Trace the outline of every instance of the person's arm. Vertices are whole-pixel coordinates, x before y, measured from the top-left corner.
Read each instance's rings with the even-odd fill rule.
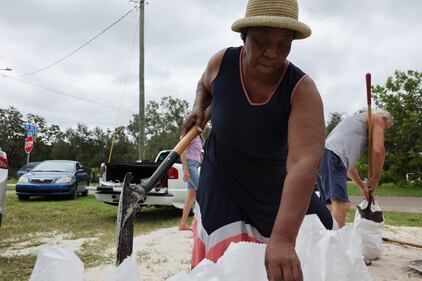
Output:
[[[266,250],[266,262],[267,274],[270,280],[303,280],[300,263],[295,251],[296,238],[301,224],[308,208],[318,169],[323,156],[325,134],[323,108],[322,102],[316,86],[311,78],[305,77],[297,87],[291,102],[291,111],[288,126],[288,145],[287,174],[284,185],[281,202],[272,232]]]
[[[367,200],[368,198],[368,191],[365,185],[365,184],[361,178],[355,165],[347,172],[348,177],[352,179],[353,181],[358,187],[361,191],[362,195],[364,195]]]
[[[181,158],[183,173],[183,180],[186,182],[188,182],[190,178],[189,170],[188,168],[186,155],[185,150],[181,155],[180,159]]]
[[[192,111],[185,119],[183,125],[182,132],[182,136],[186,134],[191,127],[197,126],[200,131],[202,131],[202,124],[204,116],[204,112],[207,107],[211,104],[211,85],[218,73],[222,59],[226,50],[227,49],[223,49],[215,54],[210,60],[197,85],[196,95]]]
[[[383,117],[375,114],[373,114],[372,121],[372,177],[368,179],[368,190],[373,193],[375,193],[377,186],[378,186],[385,160],[385,148],[384,144],[385,124]]]

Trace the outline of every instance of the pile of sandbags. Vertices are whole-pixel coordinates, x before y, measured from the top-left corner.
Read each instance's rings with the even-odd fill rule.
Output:
[[[360,248],[360,242],[352,226],[347,226],[339,230],[333,231],[326,230],[316,215],[310,215],[305,217],[297,238],[296,249],[299,258],[301,262],[304,281],[368,281],[372,279],[365,265]],[[267,280],[264,263],[265,245],[261,244],[246,242],[231,244],[223,256],[215,263],[204,259],[199,265],[190,272],[181,272],[167,280],[170,281],[221,281],[225,280],[236,281],[243,281],[247,280],[254,281]]]
[[[305,217],[297,238],[296,251],[301,262],[304,279],[306,281],[368,281],[372,280],[366,267],[361,253],[359,237],[352,226],[347,226],[339,230],[332,231],[326,230],[316,215],[310,215]],[[254,281],[267,280],[264,264],[265,245],[247,242],[232,243],[221,258],[215,263],[205,259],[190,272],[180,272],[167,280],[169,281]],[[83,281],[84,265],[73,252],[60,247],[45,247],[40,250],[30,281]],[[135,260],[129,257],[107,277],[105,281],[137,281],[141,279]]]

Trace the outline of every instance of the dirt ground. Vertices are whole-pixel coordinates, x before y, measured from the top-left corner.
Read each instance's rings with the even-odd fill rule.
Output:
[[[147,281],[165,280],[177,273],[184,270],[189,272],[192,241],[192,233],[188,231],[178,231],[176,227],[172,227],[156,231],[149,234],[134,238],[134,252],[137,258],[140,273],[142,280]],[[422,280],[422,274],[407,267],[406,263],[411,260],[422,259],[422,249],[384,242],[383,247],[384,252],[382,257],[378,260],[374,261],[369,270],[374,281],[387,281],[398,280],[403,281],[412,280]],[[400,227],[385,226],[383,237],[422,244],[422,227]],[[103,281],[114,268],[113,264],[89,269],[85,271],[84,281]]]

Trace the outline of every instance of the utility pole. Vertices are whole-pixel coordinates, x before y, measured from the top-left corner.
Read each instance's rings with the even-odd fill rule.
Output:
[[[145,0],[139,0],[139,33],[139,119],[138,117],[139,123],[139,155],[138,159],[140,160],[145,159],[145,150],[144,146],[145,140],[145,104],[144,81],[144,14]]]

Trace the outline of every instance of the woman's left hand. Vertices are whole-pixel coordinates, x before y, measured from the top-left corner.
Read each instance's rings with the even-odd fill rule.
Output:
[[[267,273],[267,277],[269,281],[303,281],[303,277],[300,262],[295,250],[295,244],[283,238],[270,238],[270,239],[267,245],[265,256],[265,264]]]

